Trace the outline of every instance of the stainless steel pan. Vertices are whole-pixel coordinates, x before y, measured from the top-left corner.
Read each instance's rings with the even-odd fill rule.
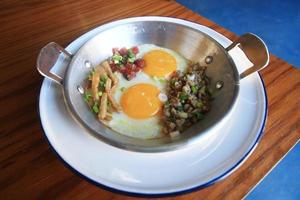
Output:
[[[174,150],[201,139],[204,134],[209,134],[209,130],[214,127],[217,123],[224,119],[232,108],[238,96],[239,88],[239,82],[248,75],[266,66],[269,61],[269,56],[267,48],[263,41],[254,34],[248,33],[241,36],[228,47],[224,48],[215,40],[206,34],[198,30],[186,25],[185,21],[174,19],[170,22],[170,18],[160,17],[138,17],[120,21],[114,23],[85,44],[81,48],[74,56],[53,41],[42,48],[37,60],[37,69],[44,76],[58,83],[63,89],[66,104],[72,116],[91,133],[103,141],[120,148],[125,149],[142,152],[158,152]],[[98,121],[94,115],[89,110],[82,97],[82,85],[91,67],[96,65],[111,55],[111,49],[114,47],[130,47],[141,44],[153,44],[174,50],[186,58],[207,66],[207,75],[212,78],[212,86],[216,85],[220,80],[223,85],[222,89],[217,92],[210,111],[203,120],[186,131],[176,138],[166,137],[155,139],[145,140],[126,136],[118,133],[110,129]],[[240,75],[228,51],[237,46],[240,47],[248,58],[254,65]],[[51,69],[57,61],[58,57],[63,55],[68,58],[70,62],[63,78],[51,72]]]

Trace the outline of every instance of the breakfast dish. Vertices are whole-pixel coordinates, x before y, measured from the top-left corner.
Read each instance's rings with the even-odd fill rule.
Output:
[[[86,179],[99,186],[110,190],[133,195],[160,196],[180,194],[206,187],[228,176],[240,166],[254,150],[260,140],[265,123],[267,112],[267,99],[263,83],[257,72],[241,82],[238,97],[234,107],[230,113],[220,122],[199,139],[187,145],[183,148],[172,151],[146,153],[129,151],[108,144],[91,135],[89,131],[74,120],[67,107],[64,100],[64,92],[52,81],[45,79],[42,86],[39,99],[39,110],[41,121],[47,140],[54,151],[67,166]],[[182,24],[205,33],[220,43],[224,48],[231,44],[230,40],[216,32],[204,26],[183,20],[163,17],[139,17],[113,22],[99,27],[85,34],[70,44],[66,49],[73,54],[80,52],[80,48],[89,40],[111,27],[119,26],[134,21],[151,21],[166,22]],[[241,49],[237,48],[235,52],[230,52],[239,71],[247,70]],[[97,56],[88,58],[95,67],[112,54],[110,53],[101,58]],[[53,69],[57,74],[62,73],[68,65],[60,60]],[[75,76],[74,90],[68,90],[75,93],[82,103],[82,107],[87,108],[86,104],[76,90],[78,80]],[[86,110],[92,116],[87,116],[96,121],[95,125],[102,125],[97,121],[97,116]],[[76,64],[85,63],[80,58]],[[138,80],[138,76],[126,84]],[[240,117],[240,113],[248,113],[244,117]],[[124,93],[120,90],[116,90],[120,94]],[[127,46],[122,44],[112,46]],[[106,51],[112,52],[111,48]],[[119,114],[117,111],[112,114]]]
[[[65,101],[71,114],[77,122],[101,140],[119,148],[142,152],[159,152],[175,150],[197,141],[209,134],[210,130],[227,117],[235,105],[240,91],[240,81],[254,72],[263,68],[268,64],[269,56],[267,47],[259,37],[250,33],[243,34],[229,46],[225,48],[215,39],[203,32],[180,23],[174,23],[166,21],[152,21],[147,16],[141,21],[132,20],[128,23],[108,28],[84,44],[80,50],[73,55],[55,42],[51,42],[42,48],[37,59],[37,68],[40,74],[56,82],[63,87]],[[228,52],[238,48],[242,46],[247,67],[240,73]],[[51,70],[55,67],[55,62],[63,58],[69,65],[61,75]],[[122,37],[118,36],[122,31]],[[254,53],[253,44],[256,48]]]
[[[202,66],[198,63],[192,63],[176,52],[170,49],[164,48],[151,44],[145,44],[128,48],[112,48],[112,56],[93,68],[86,79],[85,88],[83,97],[92,112],[97,116],[98,120],[119,133],[136,138],[149,139],[158,138],[167,135],[174,137],[204,118],[205,113],[209,112],[211,106],[209,102],[213,99],[210,84],[210,79],[206,74],[206,67]]]

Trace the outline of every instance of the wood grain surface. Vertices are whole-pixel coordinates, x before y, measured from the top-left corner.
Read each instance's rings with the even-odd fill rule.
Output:
[[[104,23],[114,20],[134,16],[155,15],[176,17],[193,21],[207,26],[232,39],[237,38],[234,34],[214,23],[192,12],[174,1],[160,0],[120,0],[25,0],[1,0],[0,5],[0,132],[0,168],[0,199],[115,199],[138,199],[113,193],[99,188],[84,180],[69,170],[52,152],[43,135],[38,112],[38,98],[42,80],[36,69],[35,64],[38,52],[47,42],[54,41],[65,46],[84,33]],[[164,199],[241,199],[260,181],[300,138],[300,71],[277,57],[271,56],[271,64],[260,73],[266,85],[269,103],[269,113],[264,135],[256,150],[240,168],[226,179],[205,189],[176,197],[169,197]]]

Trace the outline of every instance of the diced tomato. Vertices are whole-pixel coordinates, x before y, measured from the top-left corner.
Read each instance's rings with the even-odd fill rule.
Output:
[[[140,71],[140,68],[138,67],[134,64],[132,65],[134,66],[132,70],[132,71],[136,73]]]
[[[117,48],[112,48],[112,53],[115,54],[120,50]]]
[[[128,61],[129,53],[127,48],[124,47],[120,49],[116,48],[113,48],[112,51],[114,55],[117,54],[122,56],[122,62],[118,64],[115,64],[113,60],[110,60],[109,63],[113,72],[117,71],[123,74],[124,77],[128,80],[130,80],[134,78],[139,71],[143,68],[145,64],[143,59],[137,59],[132,63]],[[137,46],[135,46],[130,49],[132,52],[132,53],[136,55],[138,52],[139,54],[139,50]]]
[[[134,64],[130,64],[130,67],[132,71],[134,71],[136,67],[136,65]]]
[[[113,63],[109,63],[110,66],[113,72],[117,71],[117,66]]]
[[[130,74],[132,70],[128,67],[126,67],[124,73],[125,74]]]
[[[128,74],[126,74],[126,78],[129,80],[133,79],[136,75],[136,73],[132,72]]]
[[[125,66],[127,70],[131,70],[131,66],[132,64],[127,62]]]
[[[144,60],[142,59],[136,59],[138,60],[134,60],[136,61],[134,62],[137,67],[143,68],[145,64]]]
[[[131,49],[134,54],[138,54],[139,52],[139,50],[137,46],[132,47]]]
[[[119,52],[121,56],[124,56],[128,54],[128,52],[127,48],[124,47],[120,49]]]

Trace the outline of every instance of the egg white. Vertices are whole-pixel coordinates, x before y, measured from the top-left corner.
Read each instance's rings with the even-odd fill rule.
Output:
[[[112,120],[108,124],[109,127],[121,134],[126,135],[132,137],[144,139],[150,139],[162,137],[162,127],[161,120],[159,116],[155,116],[147,119],[133,119],[128,116],[123,112],[114,112],[112,116]],[[114,95],[116,102],[120,104],[121,98],[125,90],[134,85],[144,83],[153,85],[160,89],[161,93],[165,93],[166,87],[166,80],[163,78],[152,77],[141,71],[136,74],[136,77],[129,81],[125,79],[121,73],[115,71],[115,74],[119,80],[118,86]],[[151,44],[144,44],[139,46],[138,45],[139,51],[137,57],[142,58],[144,54],[150,51],[155,50],[160,50],[165,51],[171,55],[176,59],[177,65],[177,70],[184,71],[187,66],[187,62],[185,58],[184,58],[174,51]]]

